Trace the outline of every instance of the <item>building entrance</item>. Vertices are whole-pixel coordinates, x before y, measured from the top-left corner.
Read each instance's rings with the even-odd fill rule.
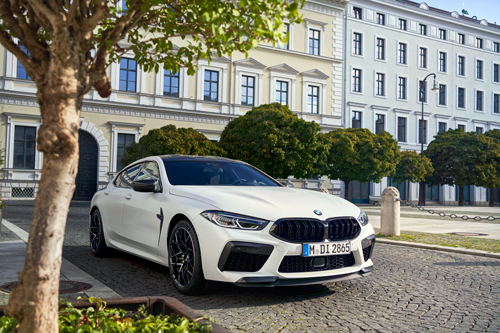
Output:
[[[94,194],[97,190],[98,160],[98,154],[99,152],[97,143],[93,137],[87,132],[80,130],[79,133],[79,160],[78,171],[75,182],[76,184],[76,188],[74,193],[73,200],[78,200],[87,201],[91,200]]]

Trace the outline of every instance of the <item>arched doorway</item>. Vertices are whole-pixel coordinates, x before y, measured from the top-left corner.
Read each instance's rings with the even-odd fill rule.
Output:
[[[76,187],[73,198],[75,200],[82,200],[84,201],[91,200],[94,194],[97,190],[98,162],[99,151],[97,143],[90,133],[80,130],[79,133],[79,160],[78,171],[75,182],[76,183]]]

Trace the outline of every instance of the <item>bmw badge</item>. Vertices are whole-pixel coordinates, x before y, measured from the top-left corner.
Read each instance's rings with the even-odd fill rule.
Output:
[[[320,216],[321,214],[322,216],[322,212],[318,210],[314,210],[314,212],[315,214]]]

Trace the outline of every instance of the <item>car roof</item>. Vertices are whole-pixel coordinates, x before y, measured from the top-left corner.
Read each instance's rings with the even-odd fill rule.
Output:
[[[159,157],[167,162],[176,161],[212,161],[214,160],[232,162],[246,164],[244,162],[227,158],[215,156],[205,156],[189,155],[175,154],[171,154],[169,155],[160,155]]]

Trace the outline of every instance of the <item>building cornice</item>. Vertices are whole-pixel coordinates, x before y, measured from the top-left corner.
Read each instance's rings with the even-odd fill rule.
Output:
[[[404,109],[395,108],[392,110],[396,113],[409,114],[411,113],[411,110]]]
[[[454,119],[457,121],[462,121],[466,122],[470,120],[470,118],[462,117],[455,116]]]
[[[475,119],[472,120],[473,123],[484,124],[488,124],[488,121],[481,120]]]
[[[375,105],[371,105],[371,108],[375,110],[386,111],[387,111],[391,108],[390,107],[382,106]]]
[[[356,107],[365,108],[368,104],[356,102],[350,102],[350,101],[346,103],[350,106]]]
[[[444,119],[448,119],[452,117],[449,115],[435,114],[435,117],[437,118]]]
[[[349,1],[337,0],[330,1],[308,0],[304,5],[302,9],[327,15],[331,16],[342,17],[343,11],[348,2]]]
[[[425,112],[423,113],[424,117],[428,117],[432,115],[432,113],[430,112]],[[414,114],[420,117],[422,116],[422,111],[415,111]]]

